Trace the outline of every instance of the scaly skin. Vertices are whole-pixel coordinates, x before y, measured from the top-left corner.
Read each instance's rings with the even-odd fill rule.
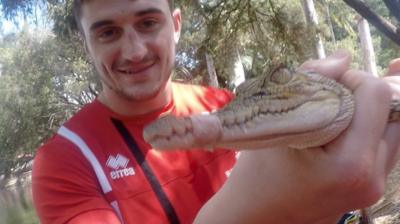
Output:
[[[281,66],[262,77],[248,80],[238,87],[235,99],[224,108],[208,115],[194,115],[186,117],[176,117],[169,115],[163,117],[148,125],[144,130],[144,139],[157,149],[169,149],[212,148],[219,147],[237,149],[255,149],[276,146],[288,146],[292,148],[300,149],[319,146],[327,143],[340,134],[350,124],[354,111],[354,101],[352,93],[342,85],[332,80],[312,72],[302,73],[293,71]],[[395,100],[392,104],[392,112],[389,121],[398,120],[400,116],[400,103]]]

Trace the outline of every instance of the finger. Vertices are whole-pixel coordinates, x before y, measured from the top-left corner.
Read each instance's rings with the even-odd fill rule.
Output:
[[[395,99],[400,99],[400,58],[398,58],[391,61],[390,62],[388,66],[388,71],[386,72],[386,76],[382,78],[390,85],[390,86],[392,90],[394,100]]]
[[[393,96],[392,94],[393,99],[400,99],[400,73],[393,73],[395,74],[390,74],[390,76],[387,76],[383,77],[383,79],[390,87],[392,91]]]
[[[388,69],[387,73],[386,71],[386,76],[396,76],[400,75],[400,58],[397,58],[389,62]]]
[[[338,80],[348,69],[350,65],[351,61],[351,56],[349,52],[345,50],[339,50],[324,59],[315,60],[311,60],[304,63],[297,69],[300,71],[305,72],[309,71],[316,72],[333,79]]]
[[[396,164],[398,160],[400,155],[399,150],[400,152],[400,122],[396,122],[398,123],[394,123],[388,124],[384,134],[384,142],[386,145],[385,151],[386,159],[385,174],[388,175],[392,169],[393,169]]]
[[[389,110],[390,94],[391,94],[387,84],[381,80],[373,77],[367,73],[357,70],[350,70],[342,76],[340,81],[354,92],[355,102],[355,111],[353,119],[347,130],[329,146],[328,150],[334,150],[339,147],[345,149],[343,153],[348,155],[341,155],[343,159],[348,159],[351,161],[355,159],[361,160],[371,164],[375,158],[377,149],[380,141],[385,129]]]
[[[388,124],[384,134],[384,142],[386,145],[385,152],[386,156],[387,164],[385,168],[386,176],[393,169],[396,164],[398,160],[400,155],[399,150],[400,152],[400,122],[393,122]],[[400,57],[391,61],[388,66],[388,70],[386,76],[382,79],[390,85],[392,91],[392,95],[393,99],[400,99]]]
[[[206,114],[197,114],[190,116],[191,122],[192,120],[193,130],[193,137],[195,142],[193,143],[197,146],[201,146],[214,145],[221,137],[222,133],[222,125],[220,121],[216,115],[210,114],[204,115]]]

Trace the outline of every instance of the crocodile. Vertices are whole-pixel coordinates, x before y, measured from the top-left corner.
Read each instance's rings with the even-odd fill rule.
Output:
[[[264,75],[246,81],[236,88],[236,97],[222,109],[206,114],[199,114],[179,117],[172,115],[167,115],[158,119],[144,128],[143,137],[155,149],[183,149],[200,148],[211,149],[215,148],[248,149],[258,149],[271,147],[284,146],[296,149],[301,149],[320,146],[331,141],[347,128],[352,119],[355,107],[354,98],[352,92],[340,83],[311,71],[302,71],[291,69],[282,64],[269,71],[264,72]],[[400,120],[400,100],[392,100],[388,122]]]

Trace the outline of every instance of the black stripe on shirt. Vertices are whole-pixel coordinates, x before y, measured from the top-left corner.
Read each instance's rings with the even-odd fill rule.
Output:
[[[121,121],[111,118],[112,122],[116,128],[123,138],[126,144],[129,148],[133,154],[150,184],[154,192],[171,224],[178,224],[180,223],[174,208],[163,190],[161,186],[154,173],[146,161],[144,156],[133,137],[130,134],[128,130]]]

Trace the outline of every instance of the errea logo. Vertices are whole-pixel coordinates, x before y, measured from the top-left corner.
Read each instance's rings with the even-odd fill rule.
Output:
[[[111,155],[109,157],[106,163],[106,165],[114,170],[110,172],[110,175],[113,180],[129,176],[131,176],[135,175],[135,171],[134,171],[133,167],[127,167],[129,162],[129,159],[119,154],[118,153],[115,157]]]

